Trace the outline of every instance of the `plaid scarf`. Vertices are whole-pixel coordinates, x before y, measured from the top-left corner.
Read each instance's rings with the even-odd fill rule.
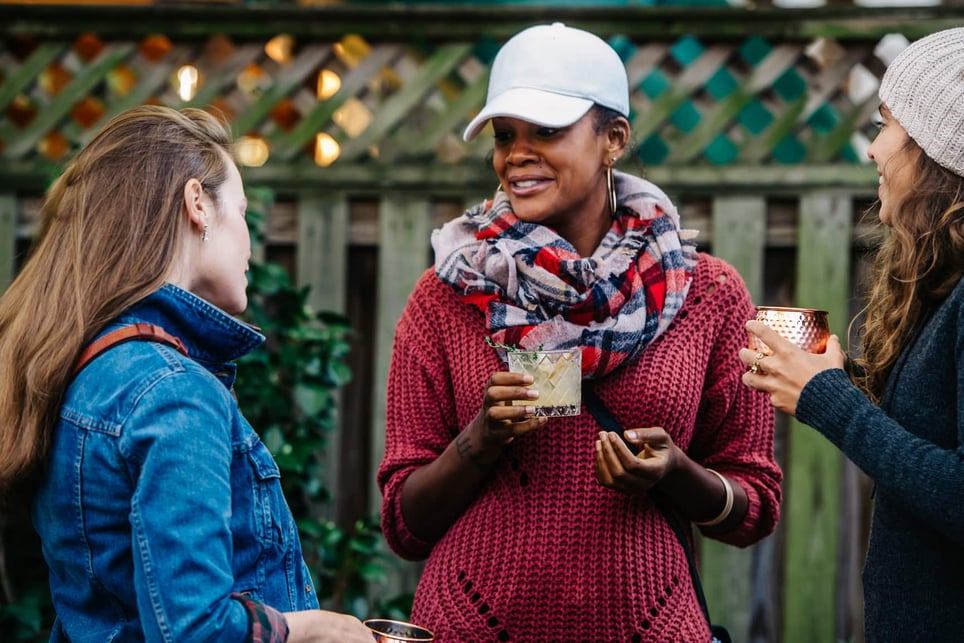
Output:
[[[436,257],[435,272],[442,281],[452,287],[463,300],[484,312],[493,342],[532,350],[581,347],[584,378],[598,378],[637,357],[651,341],[664,332],[683,304],[696,265],[695,231],[681,230],[675,206],[658,187],[638,177],[615,171],[618,210],[611,227],[591,258],[580,257],[573,246],[549,227],[519,220],[513,212],[508,197],[500,192],[432,233],[432,242]]]

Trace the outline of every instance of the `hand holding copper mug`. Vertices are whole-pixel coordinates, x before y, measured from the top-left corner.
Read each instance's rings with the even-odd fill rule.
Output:
[[[805,351],[815,354],[824,354],[830,334],[827,311],[818,309],[783,307],[761,306],[757,308],[755,319],[768,325],[792,343]],[[774,352],[767,345],[751,333],[748,340],[748,348],[759,352],[764,357]]]
[[[769,394],[771,403],[775,408],[794,416],[800,392],[809,380],[819,372],[831,368],[842,368],[845,356],[836,337],[830,335],[826,325],[826,312],[807,309],[761,308],[755,319],[747,322],[748,337],[747,348],[740,349],[740,358],[748,369],[741,379],[749,387]]]

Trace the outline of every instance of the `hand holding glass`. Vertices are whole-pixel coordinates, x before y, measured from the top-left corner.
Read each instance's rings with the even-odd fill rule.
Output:
[[[523,404],[535,407],[535,417],[557,417],[579,415],[581,408],[581,350],[577,348],[545,351],[514,350],[507,352],[509,371],[529,374],[533,379],[533,383],[529,387],[539,391],[539,398],[535,400],[528,400]]]

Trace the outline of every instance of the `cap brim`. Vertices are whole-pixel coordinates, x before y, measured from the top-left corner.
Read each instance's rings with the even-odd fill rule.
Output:
[[[589,111],[593,104],[592,100],[568,96],[531,88],[515,88],[506,91],[488,102],[475,118],[469,123],[463,134],[463,140],[467,142],[473,139],[485,125],[487,121],[495,117],[506,117],[515,118],[547,127],[563,127],[573,124]]]

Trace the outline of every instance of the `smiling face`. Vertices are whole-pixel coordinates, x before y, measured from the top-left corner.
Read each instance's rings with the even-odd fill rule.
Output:
[[[910,145],[911,141],[907,133],[894,117],[886,105],[881,105],[880,110],[881,121],[879,133],[867,151],[868,157],[876,163],[879,180],[878,195],[880,202],[879,219],[886,225],[892,225],[901,201],[908,193],[913,183],[916,157]]]
[[[247,306],[246,292],[248,263],[251,253],[251,243],[245,216],[247,204],[240,175],[234,163],[229,161],[227,165],[227,179],[218,189],[216,197],[203,190],[199,198],[204,211],[207,228],[206,240],[198,242],[193,278],[188,290],[230,314],[240,314]]]
[[[571,126],[555,129],[513,118],[493,118],[494,142],[493,167],[516,215],[522,220],[549,226],[572,243],[585,256],[592,252],[609,226],[610,219],[607,190],[606,171],[622,153],[628,136],[628,122],[619,119],[599,133],[594,126],[595,111],[591,110]]]

